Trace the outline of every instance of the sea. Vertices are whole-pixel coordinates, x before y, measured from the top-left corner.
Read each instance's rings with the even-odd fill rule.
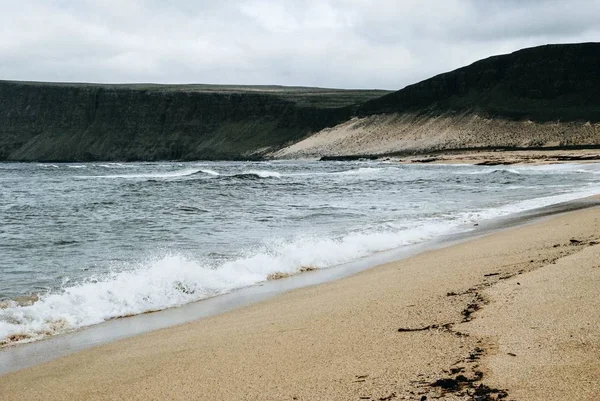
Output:
[[[407,165],[376,161],[330,162],[273,161],[269,162],[45,163],[0,163],[0,346],[29,342],[118,318],[171,308],[260,284],[270,278],[291,275],[307,270],[331,268],[381,252],[421,243],[445,235],[468,232],[488,220],[600,193],[600,164],[571,164],[528,166],[492,166],[415,164]]]

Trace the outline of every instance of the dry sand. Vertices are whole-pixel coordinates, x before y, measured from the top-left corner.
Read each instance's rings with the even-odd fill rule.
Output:
[[[0,400],[344,400],[449,399],[495,399],[508,391],[507,399],[530,400],[600,400],[600,244],[600,206],[553,217],[537,223],[511,229],[367,270],[345,279],[287,293],[272,299],[207,319],[100,346],[18,372],[0,376]]]
[[[419,154],[447,150],[477,148],[500,148],[565,147],[578,145],[593,146],[600,143],[600,123],[580,122],[551,122],[541,123],[529,121],[517,121],[500,118],[487,118],[470,112],[436,115],[403,113],[376,115],[363,118],[355,118],[331,128],[324,129],[298,142],[271,154],[272,158],[291,159],[313,159],[325,156],[384,155],[410,153]]]

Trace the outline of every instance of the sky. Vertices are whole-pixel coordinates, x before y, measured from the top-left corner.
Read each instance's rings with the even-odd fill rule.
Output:
[[[486,57],[542,44],[600,41],[600,0],[320,0],[95,0],[0,0],[0,79],[40,81],[117,83],[133,82],[319,86],[324,87],[398,89],[439,73],[455,69]]]

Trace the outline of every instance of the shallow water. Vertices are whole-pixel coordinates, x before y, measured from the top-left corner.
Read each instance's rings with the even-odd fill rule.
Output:
[[[600,164],[574,165],[489,167],[450,165],[398,165],[374,162],[287,162],[235,163],[193,163],[0,164],[0,299],[4,299],[0,313],[0,341],[27,341],[124,316],[176,306],[258,283],[274,272],[293,273],[306,266],[325,268],[365,257],[379,251],[406,246],[445,234],[472,229],[475,222],[598,193],[600,189]]]

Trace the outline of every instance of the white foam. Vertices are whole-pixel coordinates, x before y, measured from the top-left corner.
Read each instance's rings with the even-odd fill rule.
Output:
[[[215,268],[211,268],[210,264],[187,259],[179,255],[170,255],[130,270],[111,274],[103,278],[89,279],[84,282],[64,288],[60,291],[40,296],[39,301],[29,306],[10,305],[4,309],[0,309],[0,343],[14,335],[24,336],[21,342],[32,341],[48,335],[56,334],[99,323],[110,319],[173,307],[228,292],[266,280],[269,274],[277,272],[295,273],[303,266],[325,268],[358,259],[376,252],[424,240],[448,231],[451,224],[433,222],[409,230],[360,232],[352,233],[340,238],[300,237],[290,241],[273,241],[239,259],[226,262]]]
[[[128,164],[127,165],[120,163],[110,163],[108,164],[100,164],[96,165],[97,167],[110,168],[129,168],[134,167],[134,165]]]
[[[120,174],[108,175],[86,176],[81,176],[77,178],[106,178],[137,179],[144,178],[148,179],[167,178],[172,178],[183,177],[193,175],[203,171],[199,169],[186,168],[186,169],[179,170],[167,172],[141,173],[137,174]]]
[[[332,174],[347,175],[368,175],[377,173],[396,168],[390,167],[383,168],[377,167],[361,167],[361,168],[338,172]]]
[[[263,170],[248,170],[250,171],[245,171],[241,174],[245,175],[245,174],[249,175],[253,175],[257,176],[261,178],[281,178],[282,174],[278,172]]]
[[[472,175],[483,175],[499,173],[509,173],[519,175],[522,173],[516,169],[496,168],[495,169],[478,171],[472,172],[467,172],[463,174]]]
[[[198,171],[208,175],[213,176],[218,176],[221,174],[213,170],[205,169],[201,169]]]
[[[592,183],[578,191],[531,199],[524,200],[508,204],[493,208],[484,209],[479,211],[467,212],[460,214],[461,218],[468,222],[472,222],[502,217],[535,209],[553,205],[578,199],[600,194],[600,183],[596,184]]]
[[[535,174],[578,173],[600,174],[600,164],[596,163],[580,164],[568,164],[554,164],[530,166],[515,166],[514,169],[522,173]]]

